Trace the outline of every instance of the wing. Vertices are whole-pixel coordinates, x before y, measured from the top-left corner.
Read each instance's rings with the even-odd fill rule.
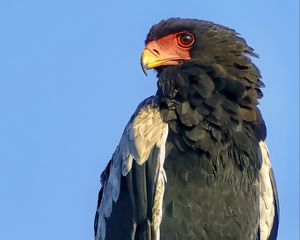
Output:
[[[99,193],[97,210],[95,218],[95,240],[130,239],[159,239],[159,227],[162,215],[162,202],[166,178],[163,166],[165,154],[165,144],[168,131],[168,125],[162,121],[159,110],[157,98],[152,96],[141,103],[127,125],[112,158],[101,176],[102,188]]]
[[[279,206],[278,195],[276,187],[276,184],[271,164],[269,153],[267,146],[265,142],[261,141],[260,143],[260,147],[262,154],[262,167],[260,171],[260,240],[275,240],[277,237],[278,228],[279,220]]]

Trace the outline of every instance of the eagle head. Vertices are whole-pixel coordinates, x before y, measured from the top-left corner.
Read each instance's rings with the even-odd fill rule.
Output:
[[[203,116],[207,115],[210,120],[220,124],[225,125],[233,119],[239,122],[244,121],[256,126],[257,134],[261,138],[265,137],[265,127],[259,111],[257,107],[258,101],[263,95],[260,89],[264,85],[261,79],[260,72],[251,59],[251,57],[259,57],[254,51],[238,33],[232,29],[211,22],[193,19],[172,18],[164,20],[153,26],[147,36],[145,43],[145,48],[142,54],[141,63],[143,70],[156,69],[158,77],[158,90],[157,95],[161,98],[162,104],[168,111],[168,115],[171,119],[166,118],[166,120],[174,120],[177,114],[170,114],[173,108],[185,102],[193,109],[197,109]]]

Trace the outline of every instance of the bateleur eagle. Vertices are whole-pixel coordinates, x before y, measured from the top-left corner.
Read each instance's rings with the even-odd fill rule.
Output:
[[[265,123],[257,106],[258,100],[263,96],[261,89],[264,85],[258,68],[251,62],[251,57],[257,57],[252,48],[232,29],[210,22],[192,19],[171,18],[160,22],[152,27],[147,37],[141,60],[143,70],[153,69],[157,71],[158,89],[155,95],[146,99],[140,104],[127,125],[112,158],[101,176],[102,189],[100,190],[95,221],[95,240],[102,240],[207,240],[231,239],[240,240],[276,239],[278,226],[279,212],[277,193],[268,151],[265,143],[266,133]]]

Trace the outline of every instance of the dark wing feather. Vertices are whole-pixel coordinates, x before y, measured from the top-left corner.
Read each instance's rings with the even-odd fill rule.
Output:
[[[156,97],[150,97],[141,103],[127,125],[121,138],[120,144],[117,147],[110,162],[101,176],[102,188],[100,191],[97,210],[95,218],[95,240],[128,239],[159,239],[159,227],[161,219],[162,205],[162,199],[164,190],[165,176],[163,166],[165,151],[165,144],[168,131],[168,125],[162,121]]]
[[[264,142],[260,142],[260,147],[262,155],[262,167],[260,171],[260,240],[276,240],[277,236],[279,221],[279,202],[276,184],[271,164],[269,152],[267,146]]]

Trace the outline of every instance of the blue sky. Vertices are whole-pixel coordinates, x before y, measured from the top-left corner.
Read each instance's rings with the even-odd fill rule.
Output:
[[[139,63],[145,37],[150,27],[162,19],[174,16],[197,18],[212,21],[237,29],[262,58],[254,61],[261,70],[266,86],[261,108],[268,127],[268,142],[277,180],[281,207],[280,240],[299,238],[299,20],[299,4],[297,0],[276,1],[266,0],[239,1],[235,0],[225,1],[170,1],[142,1],[48,0],[42,1],[26,0],[0,0],[0,7],[0,156],[0,239],[12,240],[21,239],[40,240],[66,239],[79,240],[93,238],[93,220],[99,186],[99,176],[114,151],[124,127],[140,101],[156,92],[156,82],[154,73],[147,77],[143,75]]]

